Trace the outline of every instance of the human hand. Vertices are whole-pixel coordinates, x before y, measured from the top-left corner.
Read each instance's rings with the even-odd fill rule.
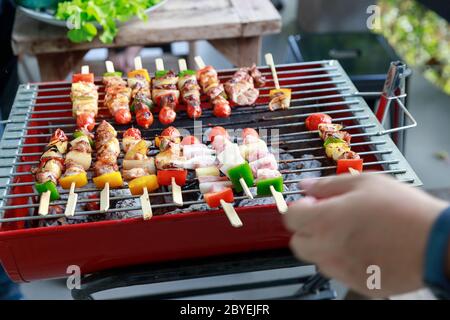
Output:
[[[306,197],[290,206],[285,218],[286,227],[294,232],[290,244],[292,250],[298,258],[315,263],[324,275],[339,280],[360,293],[375,297],[385,297],[389,295],[410,291],[423,287],[422,279],[424,260],[424,255],[428,234],[436,217],[449,205],[443,201],[434,198],[419,190],[396,181],[386,176],[367,174],[356,176],[346,175],[318,180],[306,180],[301,185]],[[371,265],[379,266],[381,270],[381,290],[369,290],[367,286],[368,273],[367,268]]]

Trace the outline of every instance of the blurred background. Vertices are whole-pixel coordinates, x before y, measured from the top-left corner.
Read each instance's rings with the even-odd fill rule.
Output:
[[[450,119],[450,9],[449,1],[415,0],[272,0],[273,6],[279,11],[282,21],[281,33],[263,36],[261,53],[272,52],[277,63],[291,63],[327,59],[338,59],[360,91],[381,91],[390,60],[405,60],[413,72],[407,83],[407,106],[419,123],[418,127],[408,132],[401,147],[408,161],[424,183],[424,187],[433,193],[450,198],[450,128],[448,124]],[[186,42],[180,41],[161,46],[129,48],[111,50],[100,48],[89,50],[83,58],[83,63],[88,63],[96,74],[102,73],[105,59],[111,58],[124,70],[131,67],[128,59],[138,53],[143,57],[144,65],[153,65],[154,58],[163,56],[167,66],[175,68],[178,57],[188,57],[194,53],[199,54],[210,64],[219,69],[232,67],[231,63],[207,41]],[[2,70],[0,77],[0,105],[3,119],[7,119],[18,83],[36,82],[43,78],[36,58],[30,55],[14,56],[10,46],[15,7],[10,1],[1,0],[0,30],[3,44],[0,53],[0,63]],[[26,299],[70,299],[70,294],[61,281],[42,281],[21,286]],[[229,294],[213,298],[255,298],[272,296],[271,291],[259,293],[245,292],[237,296]],[[268,272],[233,276],[232,281],[243,279],[269,278],[278,274]],[[346,288],[335,283],[340,298],[344,297]],[[222,277],[211,281],[229,282],[231,278]],[[377,101],[373,99],[366,102],[373,107]],[[180,288],[191,285],[187,282],[180,284]],[[309,272],[302,270],[291,270],[286,272]],[[293,290],[289,287],[276,290]],[[370,20],[374,13],[379,15]]]

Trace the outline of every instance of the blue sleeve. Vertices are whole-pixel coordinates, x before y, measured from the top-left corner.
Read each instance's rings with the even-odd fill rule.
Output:
[[[0,300],[18,300],[23,298],[18,285],[12,282],[6,274],[1,265],[0,266]]]

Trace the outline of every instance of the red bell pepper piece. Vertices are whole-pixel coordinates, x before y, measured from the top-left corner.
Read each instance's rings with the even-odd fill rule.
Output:
[[[339,174],[345,174],[349,173],[349,168],[351,168],[359,172],[363,172],[363,159],[341,159],[337,161],[337,169],[336,173]]]
[[[179,170],[175,169],[173,170],[158,170],[157,173],[158,184],[161,185],[166,186],[170,186],[172,182],[172,177],[175,178],[176,183],[177,185],[182,186],[186,184],[187,172],[187,170]]]
[[[94,81],[94,75],[93,73],[83,74],[79,73],[81,74],[74,74],[72,77],[72,83],[81,82],[89,82],[93,83]]]
[[[220,206],[220,200],[224,200],[225,202],[230,203],[234,202],[234,197],[233,192],[231,188],[227,188],[219,192],[209,193],[205,194],[204,197],[205,201],[210,208],[216,208]]]

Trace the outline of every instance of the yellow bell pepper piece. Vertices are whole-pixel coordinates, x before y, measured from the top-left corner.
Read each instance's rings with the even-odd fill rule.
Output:
[[[112,173],[107,173],[97,177],[93,178],[93,181],[97,188],[102,189],[103,189],[106,183],[108,182],[110,188],[115,188],[120,187],[124,184],[123,183],[122,177],[120,172],[110,172]]]
[[[149,176],[144,176],[136,178],[129,182],[128,186],[132,195],[141,195],[143,192],[144,188],[147,188],[148,192],[152,192],[159,188],[159,186],[156,175],[147,175]]]
[[[128,78],[134,78],[138,75],[142,76],[148,81],[150,81],[150,77],[147,70],[145,69],[139,69],[135,70],[128,72]]]
[[[136,145],[127,152],[124,158],[124,159],[129,160],[133,160],[136,154],[141,154],[144,156],[147,154],[148,150],[148,146],[145,140],[140,140]]]
[[[72,183],[74,182],[77,189],[78,188],[85,186],[88,182],[87,174],[85,173],[78,173],[80,174],[65,176],[59,179],[59,183],[62,188],[65,189],[70,189]]]
[[[281,88],[279,89],[272,89],[270,92],[270,97],[272,98],[276,93],[281,92],[285,95],[286,98],[290,100],[291,98],[291,89],[285,88]]]

